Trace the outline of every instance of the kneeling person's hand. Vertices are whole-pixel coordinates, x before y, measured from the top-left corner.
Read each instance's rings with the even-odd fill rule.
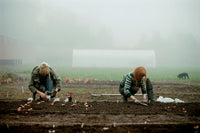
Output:
[[[57,92],[58,91],[54,91],[51,95],[51,98],[54,98],[56,96]]]
[[[135,102],[133,103],[139,103],[141,102],[137,99],[132,100]]]

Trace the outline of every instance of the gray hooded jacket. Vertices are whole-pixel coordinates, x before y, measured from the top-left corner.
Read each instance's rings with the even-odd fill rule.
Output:
[[[28,86],[30,91],[33,93],[37,92],[35,91],[38,90],[41,84],[40,82],[39,67],[40,66],[36,66],[32,71],[31,77],[31,81],[30,81]],[[53,81],[53,92],[57,87],[57,89],[61,89],[61,80],[56,74],[53,70],[54,69],[50,68],[50,77]]]

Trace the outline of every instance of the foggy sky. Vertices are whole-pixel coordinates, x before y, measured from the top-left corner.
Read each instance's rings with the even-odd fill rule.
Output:
[[[71,63],[72,53],[72,49],[120,49],[124,50],[128,49],[137,50],[154,50],[156,54],[157,64],[159,66],[185,66],[200,67],[200,51],[199,53],[200,45],[200,0],[114,0],[0,0],[0,58],[22,58],[30,61],[30,62],[47,60],[46,61],[54,62]]]
[[[156,66],[155,57],[155,53],[154,51],[146,50],[104,50],[84,49],[74,49],[73,51],[73,55],[72,66],[75,67],[87,67],[106,68],[131,68],[139,66],[143,66],[146,68],[155,68]]]

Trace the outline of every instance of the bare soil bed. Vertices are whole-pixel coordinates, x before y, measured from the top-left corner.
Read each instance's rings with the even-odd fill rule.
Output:
[[[31,95],[30,91],[26,88],[22,94],[21,86],[27,86],[27,83],[19,83],[5,84],[0,86],[1,91],[0,110],[0,130],[7,132],[45,132],[49,133],[58,132],[78,132],[82,133],[93,132],[116,132],[120,133],[143,132],[188,132],[193,132],[195,133],[200,132],[199,125],[200,127],[200,87],[199,83],[185,83],[163,82],[153,82],[155,97],[161,96],[175,98],[179,98],[185,101],[185,103],[151,103],[146,106],[133,103],[134,102],[123,103],[120,96],[106,96],[94,97],[90,95],[96,93],[101,94],[118,93],[118,81],[97,81],[90,84],[78,83],[80,84],[63,84],[64,89],[56,96],[62,100],[51,105],[52,101],[34,101],[30,103],[25,99],[29,98]],[[73,91],[73,102],[64,103],[64,100],[67,96],[69,91]],[[76,104],[73,107],[73,104],[76,100]],[[19,112],[18,107],[22,107]],[[86,100],[88,107],[85,105]],[[9,96],[5,94],[9,92]]]
[[[27,104],[27,101],[0,101],[0,111],[1,129],[10,132],[22,132],[31,131],[38,132],[42,131],[48,132],[49,130],[53,130],[57,132],[81,132],[85,131],[94,132],[131,132],[135,131],[140,132],[156,132],[165,131],[174,132],[172,131],[191,132],[197,131],[199,130],[198,126],[200,126],[200,103],[150,103],[149,106],[144,106],[139,104],[135,104],[131,102],[126,103],[118,102],[87,102],[88,107],[86,109],[85,103],[79,102],[72,107],[73,103],[56,102],[52,106],[50,101],[45,101],[47,102],[36,101]],[[24,106],[19,112],[16,108]],[[28,109],[32,108],[32,110]]]

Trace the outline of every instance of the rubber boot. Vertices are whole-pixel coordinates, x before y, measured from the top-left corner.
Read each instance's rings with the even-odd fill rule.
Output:
[[[149,79],[147,77],[147,86],[146,84],[147,88],[148,100],[148,102],[157,102],[156,98],[155,100],[154,97],[153,87]]]
[[[35,101],[36,93],[37,92],[33,93],[33,97],[32,95],[34,101]]]
[[[122,99],[123,101],[124,102],[128,102],[128,98],[127,97],[123,95]]]
[[[148,91],[148,102],[158,102],[156,101],[158,100],[154,99],[154,95],[153,90],[149,90],[151,91]]]

